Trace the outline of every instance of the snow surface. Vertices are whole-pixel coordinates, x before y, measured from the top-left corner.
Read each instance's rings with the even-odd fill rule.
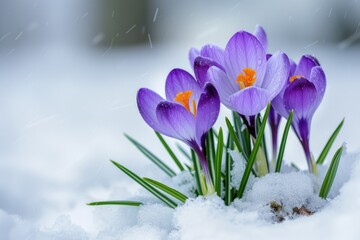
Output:
[[[277,224],[269,225],[268,208],[255,206],[248,211],[237,215],[248,202],[239,202],[220,216],[223,205],[215,198],[203,205],[199,198],[174,212],[167,210],[155,199],[108,162],[109,158],[119,161],[140,175],[171,183],[180,190],[191,195],[191,182],[187,182],[186,174],[171,182],[121,135],[126,132],[143,143],[175,169],[174,165],[151,130],[143,121],[136,108],[136,91],[141,87],[148,87],[160,93],[164,93],[163,83],[170,69],[177,67],[191,70],[187,58],[187,52],[190,47],[199,47],[210,41],[223,46],[230,35],[247,24],[246,30],[252,31],[254,24],[260,22],[268,25],[272,50],[282,49],[297,61],[304,52],[317,56],[324,68],[328,79],[328,88],[323,102],[315,114],[312,125],[311,142],[313,152],[316,157],[325,142],[342,118],[346,117],[345,124],[329,155],[333,154],[340,141],[347,141],[352,152],[360,152],[358,143],[360,115],[355,106],[359,99],[360,82],[356,74],[360,65],[359,45],[343,49],[329,43],[327,37],[315,37],[314,30],[318,33],[319,27],[310,29],[308,24],[304,24],[304,11],[295,11],[301,15],[288,16],[285,12],[285,20],[289,17],[288,27],[303,36],[305,32],[310,38],[304,39],[295,36],[297,42],[289,42],[274,30],[290,35],[283,28],[271,23],[271,16],[265,16],[266,21],[261,21],[253,14],[252,22],[243,21],[224,24],[221,18],[214,19],[210,15],[201,31],[197,29],[195,34],[174,35],[178,42],[167,45],[153,40],[153,49],[147,45],[127,48],[93,50],[52,45],[36,46],[31,45],[27,48],[0,46],[0,105],[2,116],[0,120],[0,162],[0,239],[121,239],[125,238],[152,239],[192,239],[186,235],[197,228],[196,221],[203,222],[201,227],[208,232],[198,232],[203,236],[209,234],[215,238],[219,236],[221,225],[235,239],[242,237],[268,239],[286,237],[291,239],[304,238],[352,239],[359,234],[359,178],[348,174],[350,170],[359,175],[359,170],[352,170],[352,165],[341,165],[340,169],[349,167],[338,175],[330,196],[335,199],[318,213],[308,218],[303,217]],[[121,199],[126,198],[145,201],[150,208],[159,208],[156,218],[161,218],[157,226],[147,220],[155,217],[142,208],[116,207],[88,207],[85,202],[107,199]],[[306,166],[300,145],[294,134],[290,134],[285,155],[285,162],[289,163],[293,161],[302,169]],[[343,162],[359,159],[357,153],[344,158]],[[224,125],[224,108],[216,126]],[[199,211],[208,211],[204,216],[194,215]],[[303,24],[300,32],[300,24],[294,25],[295,18]],[[317,11],[326,12],[325,8],[312,7]],[[342,188],[342,182],[350,178],[349,182]],[[326,22],[335,20],[326,15]],[[320,171],[321,176],[325,175],[326,168]],[[279,14],[279,18],[283,23],[284,15]],[[238,4],[236,12],[243,8]],[[25,31],[19,40],[27,36]],[[214,28],[214,20],[219,22]],[[235,219],[239,224],[231,223]],[[312,11],[305,11],[312,16]],[[165,20],[166,25],[173,26]],[[212,209],[212,205],[220,208]]]
[[[94,221],[99,230],[91,233],[71,222],[71,217],[66,215],[59,216],[54,223],[48,226],[41,226],[28,221],[21,220],[18,216],[9,214],[0,209],[0,230],[2,239],[38,239],[42,240],[55,239],[75,240],[80,239],[98,239],[104,240],[127,239],[171,240],[212,239],[325,239],[358,239],[360,231],[357,225],[360,221],[360,154],[344,154],[339,165],[339,171],[330,194],[334,199],[328,202],[317,197],[318,180],[304,172],[271,173],[261,178],[255,178],[251,188],[246,193],[243,199],[237,200],[230,206],[225,206],[222,200],[215,195],[205,197],[191,198],[183,205],[174,210],[158,202],[154,199],[150,200],[148,194],[143,190],[133,193],[131,199],[141,200],[148,203],[140,207],[112,206],[99,206],[92,209]],[[315,213],[310,216],[293,216],[280,223],[274,222],[274,214],[269,205],[273,200],[282,204],[284,212],[291,212],[294,207],[306,207]],[[173,186],[185,183],[189,185],[189,177],[184,173],[172,179],[164,178],[167,183]],[[321,179],[329,165],[325,165],[320,171],[319,179]],[[236,162],[242,161],[240,157],[236,157],[236,153],[232,152]]]

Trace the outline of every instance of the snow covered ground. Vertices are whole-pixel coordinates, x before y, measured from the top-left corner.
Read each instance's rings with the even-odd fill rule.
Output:
[[[201,239],[217,236],[220,232],[226,234],[220,239],[228,239],[232,236],[271,239],[315,239],[326,236],[330,239],[355,239],[360,233],[356,224],[360,222],[360,165],[354,168],[351,180],[341,191],[340,195],[322,211],[309,218],[301,218],[280,224],[270,224],[256,221],[257,215],[253,212],[238,215],[235,208],[230,208],[222,215],[222,204],[215,199],[204,204],[199,199],[188,203],[174,212],[160,205],[151,205],[140,208],[122,207],[88,207],[86,202],[104,199],[122,199],[143,193],[138,186],[111,165],[107,159],[115,159],[141,175],[159,179],[162,175],[159,170],[148,162],[122,135],[124,131],[149,146],[165,160],[166,152],[161,148],[152,131],[142,120],[136,109],[135,95],[138,88],[148,87],[163,93],[163,84],[168,71],[175,67],[181,67],[190,70],[187,60],[187,51],[191,44],[178,44],[121,49],[91,51],[64,47],[50,46],[2,51],[0,58],[0,180],[0,239],[97,239],[144,239],[144,232],[147,239],[196,239],[192,232],[196,228]],[[313,46],[298,46],[279,43],[271,48],[281,48],[297,61],[302,53],[315,53],[323,66],[328,78],[328,89],[322,104],[314,116],[311,139],[314,156],[318,155],[327,139],[342,118],[346,118],[345,125],[329,155],[345,140],[349,152],[359,152],[360,118],[358,103],[360,99],[359,88],[360,47],[340,49],[337,45],[318,44]],[[292,133],[285,154],[285,162],[293,161],[302,167],[306,166],[300,146]],[[217,124],[222,124],[224,115],[228,112],[224,111]],[[159,213],[154,219],[153,212]]]

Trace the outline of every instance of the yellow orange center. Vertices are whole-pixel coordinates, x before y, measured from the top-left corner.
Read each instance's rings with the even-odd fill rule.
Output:
[[[183,105],[190,113],[191,111],[190,106],[189,101],[190,103],[190,97],[192,96],[193,92],[189,90],[190,91],[179,92],[174,99],[174,101],[179,103]],[[193,115],[196,116],[196,103],[194,99],[192,101]]]
[[[237,76],[236,82],[240,85],[240,89],[244,89],[244,88],[252,86],[255,83],[256,79],[255,74],[256,76],[256,72],[254,69],[250,68],[244,68],[241,73]]]
[[[300,78],[304,77],[300,75],[295,75],[291,77],[290,76],[289,82],[291,83],[297,79]]]

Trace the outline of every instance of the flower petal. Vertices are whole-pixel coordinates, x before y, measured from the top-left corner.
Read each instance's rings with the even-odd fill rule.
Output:
[[[255,86],[261,86],[263,78],[265,74],[266,66],[266,54],[263,46],[257,38],[253,35],[249,33],[244,31],[240,31],[233,35],[226,46],[225,51],[225,69],[228,76],[230,80],[235,82],[239,74],[242,73],[244,68],[251,68],[256,71],[256,78]]]
[[[319,64],[315,57],[308,55],[303,55],[299,62],[299,63],[295,71],[295,74],[293,75],[300,76],[301,76],[307,79],[311,79],[310,78],[311,69],[316,66],[319,66]]]
[[[270,93],[266,90],[261,88],[255,87],[248,87],[230,96],[231,109],[243,115],[247,116],[251,116],[255,115],[265,108],[268,103],[270,100]]]
[[[216,62],[209,58],[207,58],[199,56],[195,60],[194,67],[194,71],[196,79],[197,79],[200,86],[201,87],[203,87],[208,81],[207,76],[207,72],[210,67],[215,66],[222,69],[222,67]]]
[[[312,116],[317,107],[316,104],[317,93],[316,88],[314,84],[308,80],[304,78],[300,78],[291,83],[285,91],[284,96],[284,105],[287,112],[290,112],[293,108],[294,112],[294,118],[299,120],[300,119],[311,119]]]
[[[261,25],[256,25],[255,31],[254,34],[261,43],[263,46],[265,50],[266,52],[268,48],[268,42],[267,35],[264,29]]]
[[[312,68],[309,81],[310,80],[315,86],[317,91],[317,104],[321,104],[320,103],[324,95],[326,88],[326,79],[325,74],[321,67],[319,66],[315,66],[317,67]]]
[[[275,110],[283,117],[287,119],[289,114],[289,113],[286,109],[284,105],[283,93],[279,93],[271,102],[271,103]]]
[[[221,102],[227,107],[230,109],[231,105],[229,101],[230,96],[237,92],[240,88],[234,84],[236,83],[230,81],[224,71],[216,67],[212,67],[208,70],[207,74],[207,78],[215,87],[220,97]]]
[[[195,140],[195,117],[181,105],[171,102],[163,101],[157,106],[156,110],[156,114],[158,121],[161,126],[163,134],[183,141],[189,144],[193,140]]]
[[[297,67],[296,63],[291,59],[289,59],[290,65],[290,70],[289,75],[290,77],[294,75]]]
[[[283,88],[285,84],[288,79],[289,73],[289,60],[285,53],[279,52],[277,52],[268,60],[266,68],[266,73],[261,87],[268,90],[270,93],[270,99],[272,100]]]
[[[192,98],[190,99],[194,99],[197,101],[201,93],[201,89],[199,85],[196,81],[193,76],[186,71],[181,69],[173,69],[169,74],[167,77],[165,86],[166,98],[169,101],[174,101],[174,99],[179,92],[189,91],[189,90],[193,92]]]
[[[220,109],[220,101],[218,93],[213,85],[209,83],[207,83],[204,88],[199,100],[196,118],[196,139],[200,146],[204,145],[203,144],[203,137],[206,132],[214,125],[218,117]]]
[[[221,66],[224,66],[224,49],[221,48],[215,45],[209,44],[204,46],[203,46],[200,52],[200,54],[201,56],[209,58],[216,62]]]
[[[191,48],[189,51],[189,56],[188,54],[190,64],[193,69],[194,69],[194,65],[195,59],[196,57],[200,56],[200,52],[199,50],[195,48]]]
[[[160,126],[157,119],[156,114],[156,109],[159,103],[163,101],[164,101],[164,99],[152,90],[145,88],[140,88],[137,94],[137,105],[140,113],[143,118],[148,125],[155,130],[160,132]]]

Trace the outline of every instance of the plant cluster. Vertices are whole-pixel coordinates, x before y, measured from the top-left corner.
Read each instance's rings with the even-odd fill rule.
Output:
[[[226,205],[230,205],[235,199],[243,197],[250,175],[261,177],[269,173],[281,171],[289,129],[293,129],[303,148],[309,172],[316,175],[318,165],[323,164],[330,149],[343,124],[343,120],[326,143],[319,157],[315,160],[310,147],[310,134],[312,117],[322,100],[326,87],[326,77],[321,65],[315,57],[308,55],[303,55],[297,64],[283,52],[269,53],[267,49],[268,43],[266,33],[261,26],[257,26],[254,34],[244,31],[237,32],[230,39],[224,49],[213,45],[205,45],[200,50],[192,48],[189,53],[189,58],[195,76],[182,69],[174,69],[168,74],[165,84],[165,99],[150,89],[143,88],[138,91],[137,103],[140,114],[148,125],[155,130],[157,136],[180,171],[189,171],[196,181],[195,196],[216,194],[223,199]],[[174,208],[186,201],[190,197],[154,179],[140,177],[118,162],[112,161],[114,165],[168,206]],[[335,176],[342,152],[342,146],[335,153],[318,195],[326,199]],[[228,150],[239,152],[247,163],[239,186],[235,188],[231,186],[231,173],[234,162]],[[127,135],[125,136],[151,161],[172,178],[178,173],[140,143]],[[232,111],[231,120],[226,118],[226,131],[220,127],[217,131],[213,127],[218,118],[221,104]],[[163,135],[177,139],[189,145],[190,151],[177,144],[182,156],[178,157],[164,139]],[[89,203],[92,205],[114,204],[140,206],[142,202],[122,200]],[[269,156],[264,134],[268,122],[271,131],[272,157]],[[287,119],[282,133],[280,145],[278,145],[279,126],[282,119]]]

